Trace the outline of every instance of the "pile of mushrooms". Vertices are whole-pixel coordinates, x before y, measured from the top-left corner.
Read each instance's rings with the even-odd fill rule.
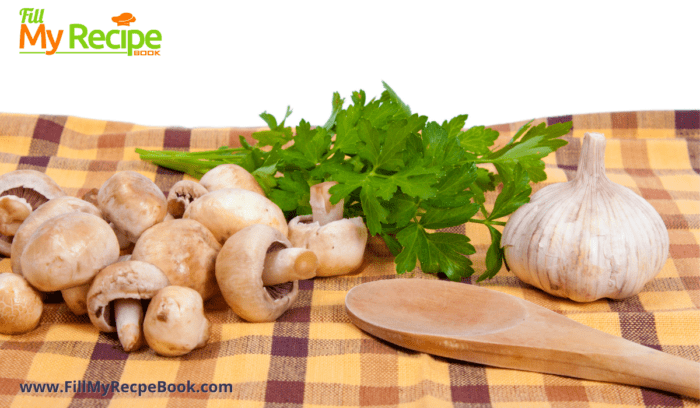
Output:
[[[335,182],[322,183],[311,188],[312,215],[295,217],[288,223],[281,209],[270,200],[252,175],[240,166],[227,164],[212,169],[200,181],[182,180],[172,186],[167,196],[148,177],[133,171],[117,171],[98,189],[93,189],[80,198],[67,196],[46,174],[29,170],[19,170],[0,176],[0,253],[11,257],[12,273],[0,274],[0,334],[15,334],[30,331],[40,323],[44,294],[60,291],[68,309],[76,315],[85,315],[102,332],[115,333],[125,351],[133,352],[146,345],[162,356],[179,356],[204,346],[210,337],[211,325],[205,314],[204,302],[221,297],[238,317],[250,322],[273,322],[291,307],[298,295],[299,280],[350,273],[361,266],[369,234],[361,218],[343,219],[343,202],[331,206],[328,190]]]

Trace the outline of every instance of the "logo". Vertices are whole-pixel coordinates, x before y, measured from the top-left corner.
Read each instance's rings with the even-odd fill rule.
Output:
[[[20,54],[43,54],[47,55],[62,54],[125,54],[129,56],[160,56],[162,33],[154,28],[145,32],[138,29],[119,29],[119,27],[129,27],[137,21],[134,15],[126,12],[111,18],[112,23],[116,23],[117,29],[106,30],[96,29],[89,29],[85,24],[70,24],[68,28],[68,51],[59,51],[65,29],[54,31],[47,29],[44,23],[44,9],[22,8],[19,13],[21,17],[20,36],[19,42]]]
[[[118,26],[130,26],[130,23],[135,22],[136,20],[134,16],[130,13],[122,13],[122,14],[116,17],[112,17],[112,21],[118,24],[116,25]]]

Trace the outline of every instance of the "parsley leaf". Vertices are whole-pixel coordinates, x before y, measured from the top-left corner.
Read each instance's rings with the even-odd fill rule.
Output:
[[[568,143],[564,140],[558,138],[569,132],[572,126],[571,122],[555,124],[547,127],[544,122],[532,128],[529,121],[516,134],[506,146],[488,155],[487,160],[492,163],[504,165],[503,174],[499,168],[499,174],[509,177],[511,172],[505,166],[513,166],[519,164],[528,173],[531,180],[537,182],[545,180],[544,163],[541,159]]]
[[[528,203],[532,189],[529,184],[529,180],[528,173],[523,170],[519,162],[511,172],[509,178],[504,181],[502,190],[496,199],[493,209],[488,219],[494,220],[503,217],[512,213],[522,205]]]
[[[481,281],[494,277],[500,270],[503,263],[504,256],[503,249],[500,244],[502,233],[491,225],[487,225],[491,236],[491,244],[487,252],[485,261],[487,270],[476,280]]]
[[[274,117],[274,116],[266,112],[264,112],[259,116],[268,124],[269,130],[256,132],[251,135],[258,141],[261,146],[273,146],[278,143],[284,144],[292,139],[293,136],[291,127],[285,127],[285,120],[293,113],[289,106],[287,110],[284,118],[279,125]]]
[[[482,155],[489,154],[490,152],[489,148],[494,144],[499,135],[498,131],[482,126],[475,126],[460,134],[459,138],[461,146],[468,152],[471,152],[478,155]]]
[[[411,115],[411,111],[408,105],[407,105],[402,101],[401,100],[396,93],[386,82],[382,81],[382,83],[388,94],[393,101],[398,104],[401,110],[402,111],[407,115]]]
[[[400,231],[396,236],[397,240],[405,248],[396,256],[397,272],[402,273],[413,270],[419,260],[423,271],[429,273],[443,272],[450,280],[459,280],[474,273],[471,262],[466,256],[475,253],[475,248],[469,243],[469,239],[465,235],[438,232],[429,233],[420,225],[413,223]]]

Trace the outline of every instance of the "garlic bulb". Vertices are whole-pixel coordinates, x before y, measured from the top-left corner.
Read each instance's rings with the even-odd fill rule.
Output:
[[[603,298],[622,299],[639,293],[645,284],[659,273],[667,258],[669,249],[669,236],[661,217],[649,203],[630,189],[612,182],[606,177],[604,164],[605,138],[602,134],[585,133],[576,177],[568,182],[547,186],[533,195],[530,202],[519,208],[509,219],[504,229],[501,242],[509,268],[520,279],[551,294],[581,302],[591,301]]]

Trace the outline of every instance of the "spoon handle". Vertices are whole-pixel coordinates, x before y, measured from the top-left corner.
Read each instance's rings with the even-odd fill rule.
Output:
[[[589,327],[547,309],[522,301],[529,313],[525,323],[500,332],[488,335],[482,341],[499,343],[506,347],[520,348],[519,340],[524,334],[529,340],[531,351],[520,351],[525,355],[529,354],[534,361],[529,363],[546,369],[540,371],[573,377],[647,387],[671,392],[700,399],[700,363],[669,354]],[[536,347],[532,347],[532,340],[539,334],[540,339]],[[474,337],[471,341],[480,341]],[[541,356],[543,361],[536,361]]]
[[[609,368],[611,377],[609,381],[657,389],[700,399],[700,363],[634,344],[638,347],[630,347],[630,353],[615,357],[606,357],[606,361],[598,361]],[[643,348],[649,350],[639,350]]]
[[[586,326],[543,308],[528,306],[528,318],[524,323],[502,331],[478,336],[468,336],[457,340],[462,345],[450,351],[453,358],[506,368],[512,368],[592,380],[626,384],[662,390],[700,399],[700,363],[669,354]],[[434,338],[427,342],[433,344],[432,351],[439,349]]]

